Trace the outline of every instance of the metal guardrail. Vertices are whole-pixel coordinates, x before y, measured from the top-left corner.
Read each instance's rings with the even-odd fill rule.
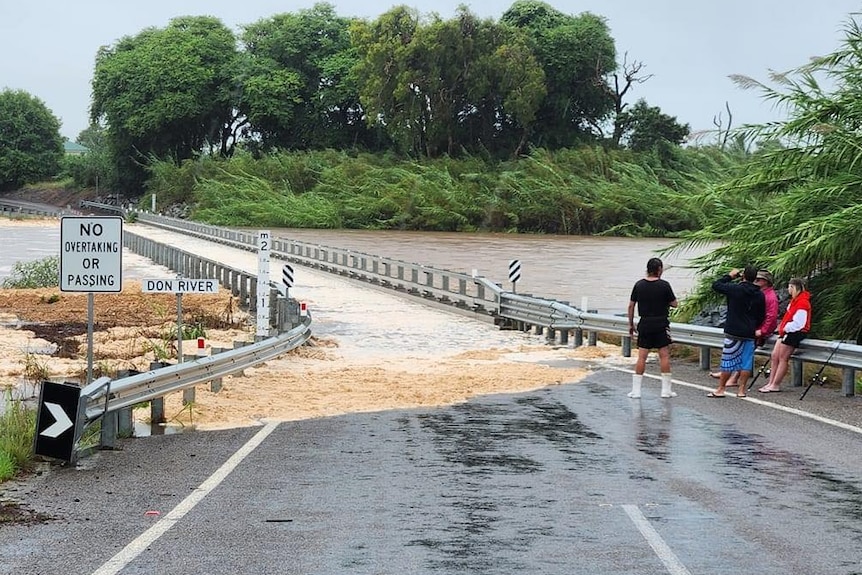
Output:
[[[497,318],[498,298],[495,293],[486,290],[484,284],[475,282],[472,276],[464,273],[433,268],[428,266],[364,253],[342,248],[325,246],[281,238],[272,238],[271,255],[275,258],[335,274],[381,288],[420,298],[427,304],[437,304],[451,310],[492,322]],[[213,226],[138,211],[136,218],[143,223],[249,251],[257,250],[257,236],[252,233]],[[98,204],[83,202],[87,206],[101,209]],[[105,206],[113,210],[122,210],[114,206]]]
[[[623,349],[631,345],[627,318],[622,316],[592,313],[555,301],[517,295],[503,291],[499,286],[483,278],[477,278],[476,282],[483,282],[489,291],[494,291],[500,299],[500,315],[527,324],[554,330],[580,330],[618,335],[624,339]],[[862,346],[847,342],[806,339],[792,357],[794,362],[828,364],[844,369],[842,392],[849,397],[855,394],[855,371],[862,369]],[[670,329],[673,342],[698,347],[701,351],[700,363],[703,369],[709,369],[709,350],[723,348],[724,333],[721,329],[684,323],[671,323]],[[769,355],[776,340],[774,335],[757,353],[761,355]],[[801,370],[795,370],[795,385],[801,385]]]
[[[500,284],[484,278],[399,261],[354,251],[276,238],[273,242],[273,254],[277,257],[405,294],[420,297],[424,302],[444,304],[454,311],[465,312],[500,323],[509,322],[551,330],[567,340],[569,332],[605,333],[622,336],[624,354],[631,348],[627,319],[620,316],[592,313],[574,307],[565,302],[505,292]],[[806,339],[793,357],[793,363],[829,364],[843,369],[842,392],[849,397],[855,394],[855,371],[862,368],[862,346],[847,342]],[[256,239],[252,234],[143,212],[136,214],[142,222],[248,250],[254,250]],[[723,348],[724,335],[722,329],[690,324],[672,323],[670,330],[675,342],[698,347],[700,351],[700,366],[709,370],[710,350]],[[770,354],[774,338],[756,352],[761,355]],[[801,385],[801,369],[794,369],[792,376],[796,385]],[[114,205],[107,208],[123,211]]]
[[[262,340],[253,344],[199,359],[114,380],[105,376],[95,380],[81,390],[78,414],[78,423],[81,433],[86,426],[108,413],[133,406],[191,386],[236,373],[279,356],[304,344],[311,337],[311,316],[307,315],[301,324],[280,335]],[[76,433],[76,439],[80,439],[80,433]]]
[[[18,217],[22,216],[45,217],[57,217],[62,215],[71,213],[71,210],[66,210],[43,204],[39,204],[25,201],[8,199],[0,199],[0,214],[7,216]]]

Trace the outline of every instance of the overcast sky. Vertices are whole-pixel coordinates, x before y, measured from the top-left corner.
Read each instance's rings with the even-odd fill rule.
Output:
[[[735,72],[766,81],[769,70],[784,71],[805,63],[810,57],[830,53],[841,43],[843,27],[850,15],[862,8],[862,0],[666,0],[545,0],[567,15],[589,11],[607,18],[619,54],[645,63],[644,73],[655,74],[647,83],[637,86],[628,100],[643,98],[697,131],[713,128],[713,119],[729,102],[736,125],[782,119],[783,113],[762,102],[754,92],[739,91],[727,77]],[[72,141],[87,126],[94,58],[98,48],[151,26],[165,27],[171,18],[184,15],[212,15],[233,29],[272,15],[311,7],[315,0],[147,0],[139,3],[122,0],[0,0],[0,88],[21,89],[41,99],[62,122],[61,133]],[[395,5],[406,4],[426,13],[434,11],[446,19],[454,16],[457,5],[465,4],[478,16],[498,19],[514,0],[408,0],[390,3],[365,0],[331,0],[339,15],[373,18]]]

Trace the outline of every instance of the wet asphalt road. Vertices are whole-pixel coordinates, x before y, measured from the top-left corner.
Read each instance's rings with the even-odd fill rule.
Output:
[[[358,414],[278,424],[221,482],[203,483],[262,428],[252,428],[125,440],[122,451],[103,452],[82,461],[78,469],[58,469],[12,493],[31,508],[56,518],[41,525],[0,527],[0,572],[12,574],[223,574],[246,573],[325,574],[666,574],[850,574],[862,572],[862,489],[858,434],[733,398],[707,401],[700,390],[677,386],[680,396],[670,401],[658,399],[654,380],[640,402],[625,397],[630,375],[608,369],[589,376],[585,382],[518,394],[489,396],[451,407]],[[139,555],[121,549],[152,527],[164,533],[142,544]],[[114,569],[97,570],[121,552]],[[190,495],[201,499],[191,508],[185,500]]]

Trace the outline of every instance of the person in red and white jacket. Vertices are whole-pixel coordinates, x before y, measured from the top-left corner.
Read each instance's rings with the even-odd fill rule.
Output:
[[[790,356],[800,344],[807,335],[810,329],[812,310],[810,300],[810,293],[805,288],[803,280],[793,277],[788,284],[788,290],[792,299],[778,327],[779,338],[774,347],[771,356],[771,363],[772,367],[769,382],[758,390],[760,393],[781,392],[780,385],[788,370]]]

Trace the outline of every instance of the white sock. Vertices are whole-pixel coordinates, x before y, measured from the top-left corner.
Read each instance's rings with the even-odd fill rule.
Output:
[[[678,395],[672,391],[672,386],[671,373],[662,373],[661,376],[662,383],[661,388],[661,398],[668,398],[675,397]]]
[[[628,397],[633,398],[641,398],[641,390],[643,375],[633,374],[632,379],[632,391],[628,395]]]

